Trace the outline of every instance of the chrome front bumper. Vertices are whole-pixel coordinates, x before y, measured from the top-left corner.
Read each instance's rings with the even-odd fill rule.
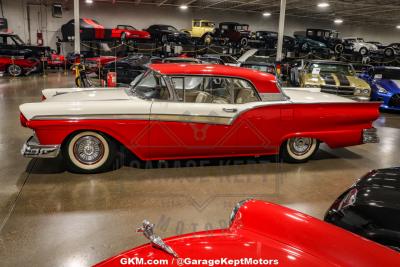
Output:
[[[363,142],[364,144],[369,143],[379,143],[379,138],[377,134],[377,129],[375,128],[371,128],[367,129],[363,129]]]
[[[60,151],[60,145],[41,145],[37,139],[35,135],[29,138],[23,146],[21,153],[24,157],[33,158],[53,158],[57,157]]]

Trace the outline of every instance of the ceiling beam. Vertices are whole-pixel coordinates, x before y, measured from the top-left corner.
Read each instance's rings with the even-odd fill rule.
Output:
[[[167,3],[168,1],[169,0],[165,0],[161,1],[159,4],[158,2],[158,6],[161,6]]]

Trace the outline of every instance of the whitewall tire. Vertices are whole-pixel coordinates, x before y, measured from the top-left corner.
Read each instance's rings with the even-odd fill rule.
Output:
[[[288,140],[282,145],[281,152],[282,159],[286,162],[293,163],[302,163],[307,161],[314,156],[319,147],[319,143],[317,139],[306,137],[295,137]]]
[[[91,131],[85,131],[74,134],[70,137],[63,146],[63,153],[69,170],[73,172],[86,173],[95,173],[107,170],[111,167],[114,162],[116,153],[116,146],[114,141],[102,134]]]

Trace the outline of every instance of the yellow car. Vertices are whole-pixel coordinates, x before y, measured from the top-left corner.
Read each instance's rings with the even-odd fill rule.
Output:
[[[351,64],[343,62],[320,60],[313,60],[305,63],[303,67],[299,72],[299,83],[301,87],[312,88],[321,88],[321,92],[335,94],[359,100],[370,100],[371,89],[368,83],[356,76],[356,72]]]
[[[204,43],[209,44],[210,44],[212,40],[212,36],[211,36],[215,29],[215,23],[208,20],[197,19],[193,19],[195,20],[192,20],[192,29],[190,30],[182,30],[182,31],[187,33],[193,38],[197,39],[201,39]]]

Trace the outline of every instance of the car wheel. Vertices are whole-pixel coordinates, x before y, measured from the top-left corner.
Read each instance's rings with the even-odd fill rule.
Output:
[[[344,48],[345,47],[341,44],[336,44],[334,48],[334,50],[337,54],[341,54],[343,52]]]
[[[308,43],[303,43],[302,47],[301,45],[301,50],[304,52],[309,52],[309,47]]]
[[[165,34],[161,36],[161,40],[162,44],[166,44],[168,42],[168,38],[166,34]]]
[[[243,38],[240,40],[240,44],[242,47],[246,47],[248,44],[248,39],[247,38]]]
[[[83,131],[75,134],[68,138],[62,148],[62,152],[65,159],[68,170],[72,172],[83,173],[97,173],[110,169],[115,160],[116,154],[116,145],[114,141],[102,134],[91,131]]]
[[[212,42],[212,38],[210,34],[207,34],[203,39],[204,46],[205,45],[210,45]]]
[[[126,32],[124,32],[121,34],[121,38],[120,39],[122,40],[119,40],[123,43],[126,42],[127,39],[126,38],[127,35]]]
[[[394,56],[394,52],[395,53],[393,48],[386,48],[384,52],[385,56],[390,57]]]
[[[13,65],[9,65],[7,69],[8,74],[12,76],[17,77],[22,75],[22,71],[23,72],[21,67],[15,64],[11,64]]]
[[[281,156],[284,161],[290,163],[301,163],[306,162],[315,154],[319,147],[319,143],[317,139],[306,137],[294,137],[296,138],[291,138],[285,142],[282,146],[281,151]]]
[[[359,53],[363,56],[364,56],[368,54],[368,49],[366,47],[362,47],[359,51]]]

